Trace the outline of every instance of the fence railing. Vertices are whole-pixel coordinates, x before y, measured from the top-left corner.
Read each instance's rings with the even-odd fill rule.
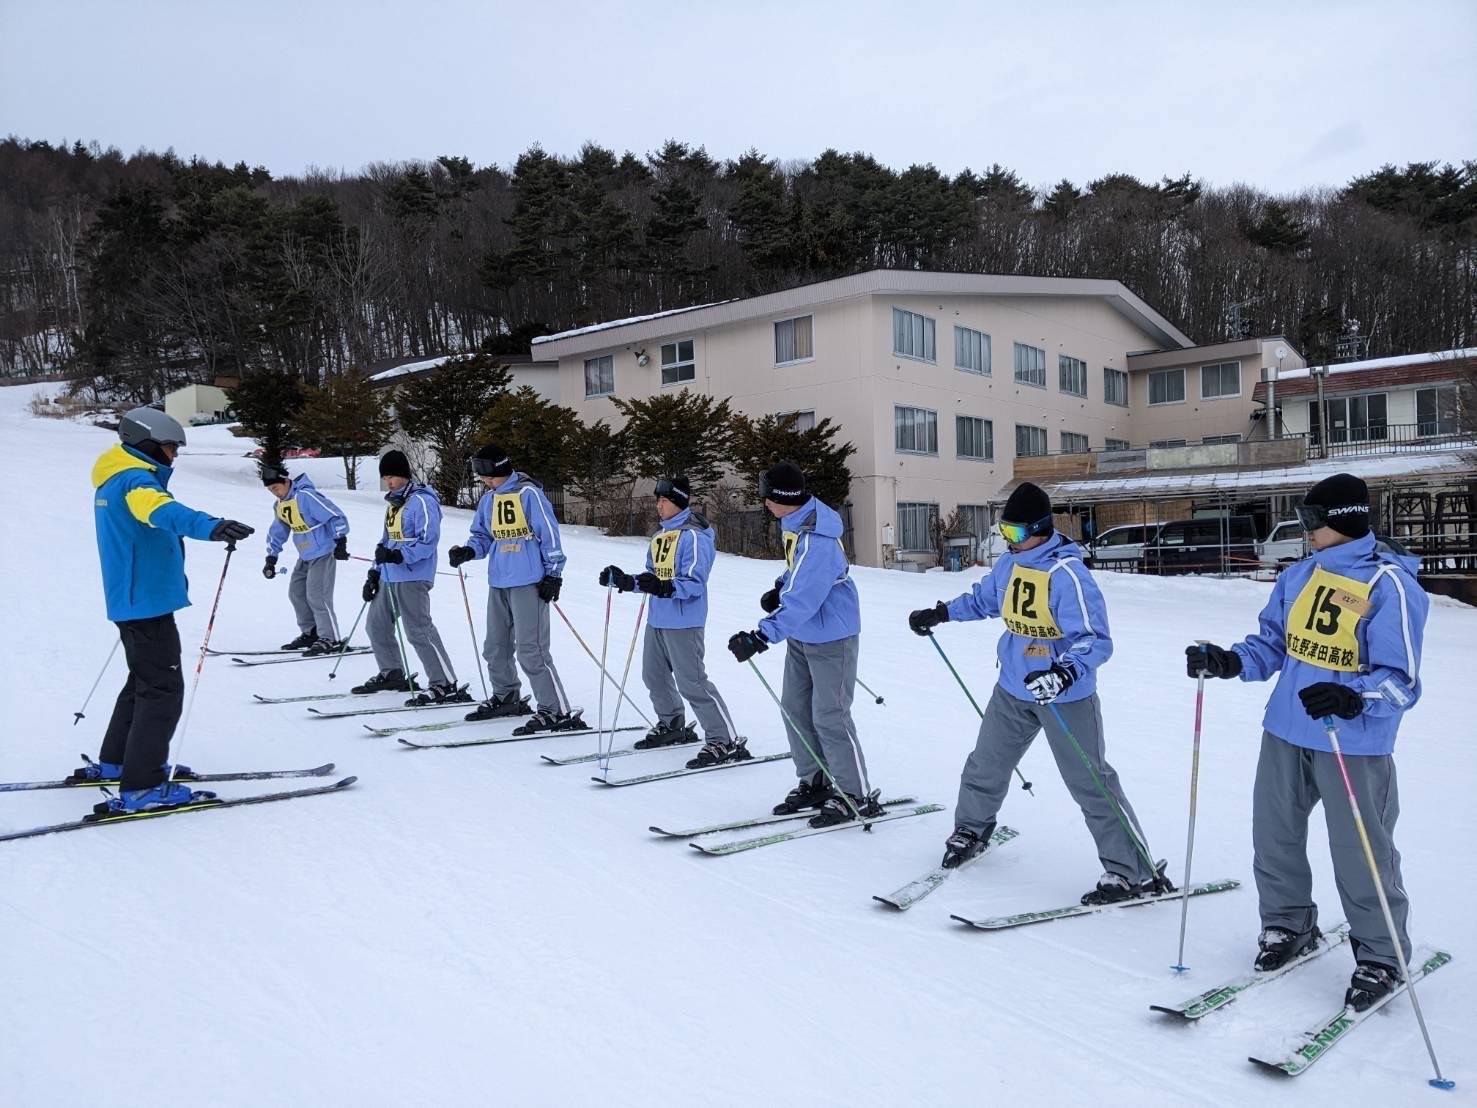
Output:
[[[1469,445],[1477,446],[1477,431],[1458,428],[1454,419],[1407,424],[1375,424],[1365,427],[1331,429],[1326,446],[1328,457],[1345,457],[1448,450],[1454,446]],[[1307,454],[1310,459],[1323,456],[1324,445],[1317,429],[1285,436],[1282,438],[1301,438],[1307,443]]]

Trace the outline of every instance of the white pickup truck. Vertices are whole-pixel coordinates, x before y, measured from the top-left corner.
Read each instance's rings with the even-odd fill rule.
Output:
[[[1274,568],[1283,567],[1301,559],[1307,555],[1306,534],[1300,523],[1296,519],[1280,522],[1275,525],[1265,540],[1258,544],[1258,556],[1262,565]]]

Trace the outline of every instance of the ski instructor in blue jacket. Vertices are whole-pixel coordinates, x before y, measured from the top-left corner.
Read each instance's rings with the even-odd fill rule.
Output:
[[[1338,893],[1349,925],[1356,967],[1344,1002],[1360,1012],[1394,989],[1411,949],[1407,932],[1408,906],[1392,832],[1400,809],[1392,754],[1401,717],[1420,699],[1419,664],[1429,600],[1416,579],[1419,560],[1376,538],[1370,527],[1369,491],[1363,480],[1341,473],[1315,484],[1297,511],[1312,554],[1283,572],[1259,618],[1259,630],[1228,650],[1207,643],[1186,647],[1188,675],[1259,681],[1278,678],[1265,712],[1253,797],[1252,832],[1262,928],[1255,967],[1271,971],[1317,945],[1320,936],[1306,847],[1310,810],[1322,800]],[[1324,720],[1335,716],[1340,745],[1403,949],[1397,953],[1389,935]]]
[[[173,612],[190,604],[184,566],[184,538],[232,543],[253,534],[251,526],[198,512],[176,501],[167,490],[179,449],[187,440],[180,423],[157,408],[139,407],[122,416],[118,430],[121,442],[100,455],[93,468],[94,515],[108,618],[117,625],[129,673],[117,700],[97,760],[73,774],[77,780],[119,781],[120,795],[108,803],[109,810],[120,813],[175,806],[212,797],[177,781],[167,784],[169,745],[183,706],[184,679],[181,668],[181,646]]]
[[[851,714],[856,681],[860,625],[859,600],[841,541],[843,530],[840,516],[808,491],[802,471],[791,462],[780,462],[760,478],[760,494],[768,511],[781,522],[786,568],[774,587],[760,599],[767,614],[755,630],[733,634],[727,647],[741,663],[780,641],[788,642],[781,700],[798,784],[774,810],[775,814],[794,814],[814,807],[822,810],[808,822],[817,828],[884,813],[868,781],[865,759]],[[816,754],[826,762],[824,771],[806,744],[819,745]],[[825,770],[846,795],[835,796]],[[797,736],[795,724],[805,731]]]
[[[1081,811],[1105,869],[1096,886],[1081,898],[1083,905],[1103,905],[1173,888],[1149,863],[1146,840],[1112,766],[1107,762],[1095,671],[1111,657],[1113,647],[1104,600],[1075,543],[1054,530],[1050,499],[1040,487],[1025,481],[1012,492],[1002,510],[999,528],[1009,550],[974,588],[951,601],[910,613],[909,626],[922,636],[941,623],[1000,618],[1005,626],[996,648],[1000,676],[981,723],[976,746],[964,765],[955,816],[956,829],[947,841],[942,866],[955,869],[986,849],[1014,769],[1043,728],[1061,776]]]

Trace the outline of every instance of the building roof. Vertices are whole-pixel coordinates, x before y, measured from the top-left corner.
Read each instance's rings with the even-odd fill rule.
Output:
[[[382,365],[368,378],[376,388],[398,383],[405,379],[425,376],[434,372],[452,358],[472,356],[468,354],[446,354],[428,358],[394,360],[387,369]],[[537,359],[527,355],[496,355],[495,359],[498,364],[513,370],[547,369],[551,370],[557,368],[557,361]]]
[[[1477,371],[1477,347],[1330,364],[1324,390],[1339,393],[1384,389],[1392,387],[1447,382]],[[1282,399],[1316,396],[1317,381],[1308,368],[1281,371],[1277,381],[1277,395]],[[1265,400],[1266,382],[1255,385],[1254,399]]]
[[[695,306],[598,324],[533,339],[532,347],[538,356],[555,359],[625,344],[652,340],[673,334],[672,317],[684,316],[683,327],[695,330],[750,320],[867,295],[973,295],[1005,298],[1034,296],[1098,297],[1165,347],[1177,349],[1193,346],[1192,341],[1149,304],[1115,279],[1065,278],[876,269],[846,277],[804,285],[771,294]]]
[[[1275,342],[1286,347],[1289,355],[1302,361],[1302,356],[1285,337],[1278,335],[1254,337],[1180,349],[1128,354],[1127,367],[1130,371],[1180,367],[1196,364],[1204,364],[1235,358],[1260,358],[1263,344]]]

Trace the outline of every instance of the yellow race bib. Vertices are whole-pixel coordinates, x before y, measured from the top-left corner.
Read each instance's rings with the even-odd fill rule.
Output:
[[[798,542],[799,532],[782,532],[785,562],[788,570],[793,568],[794,550]],[[846,557],[844,543],[838,538],[837,543],[842,552],[843,559]]]
[[[397,502],[391,502],[387,507],[385,515],[385,530],[390,541],[396,542],[405,541],[405,536],[402,529],[402,519],[405,503],[403,499]]]
[[[1015,634],[1032,639],[1062,639],[1063,634],[1055,622],[1049,607],[1049,574],[1045,571],[1027,568],[1017,564],[1013,567],[1011,576],[1007,584],[1002,611],[1002,617],[1008,629]]]
[[[1361,667],[1360,646],[1357,631],[1359,621],[1369,614],[1371,585],[1329,572],[1320,567],[1315,570],[1292,604],[1285,630],[1287,655],[1324,669],[1356,673]]]
[[[495,494],[490,516],[491,532],[494,539],[498,541],[533,537],[525,516],[520,493]]]
[[[279,501],[275,507],[275,513],[278,519],[294,533],[299,534],[308,533],[312,528],[305,521],[296,503],[295,497],[290,497]]]
[[[659,580],[672,580],[675,576],[675,563],[681,534],[680,530],[661,531],[653,537],[650,544],[651,558],[655,575]]]

